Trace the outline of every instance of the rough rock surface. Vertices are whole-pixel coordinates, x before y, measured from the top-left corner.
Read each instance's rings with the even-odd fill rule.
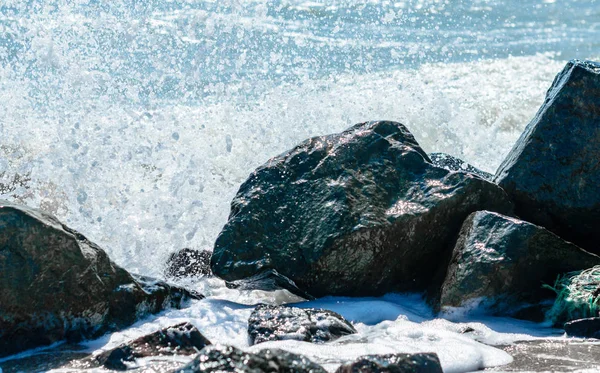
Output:
[[[485,209],[507,213],[512,212],[512,206],[503,190],[496,185],[467,173],[453,172],[434,166],[403,124],[382,121],[357,124],[343,133],[309,139],[290,151],[272,159],[252,173],[243,184],[232,202],[229,220],[218,237],[211,261],[213,273],[229,282],[254,278],[269,271],[288,280],[270,282],[283,286],[292,282],[302,291],[314,296],[333,295],[375,295],[395,291],[418,291],[426,288],[444,253],[457,233],[463,220],[472,212]],[[256,281],[249,281],[256,287]]]
[[[225,372],[248,373],[326,373],[325,369],[303,356],[277,349],[268,349],[262,350],[257,353],[247,353],[233,347],[218,345],[213,345],[205,348],[199,354],[192,362],[180,369],[175,371],[177,373],[202,373]]]
[[[437,354],[433,353],[418,353],[416,354],[399,354],[377,355],[369,355],[361,357],[357,360],[351,363],[345,364],[339,367],[335,373],[442,373],[443,371]]]
[[[134,277],[111,261],[103,250],[80,234],[63,225],[53,217],[40,211],[16,205],[6,201],[0,201],[0,356],[6,356],[26,349],[49,344],[66,338],[72,340],[96,337],[106,332],[119,329],[131,324],[144,314],[157,312],[168,306],[180,306],[184,300],[194,295],[161,282],[142,277]]]
[[[546,96],[545,102],[523,133],[496,173],[495,180],[514,200],[517,215],[526,220],[545,227],[591,252],[600,253],[600,190],[600,169],[598,161],[600,157],[600,64],[591,62],[571,61],[555,79]]]
[[[600,261],[599,257],[563,240],[554,234],[543,228],[521,220],[486,211],[480,211],[470,215],[464,223],[458,238],[441,292],[440,303],[442,308],[450,306],[455,307],[460,306],[469,301],[484,297],[487,305],[497,307],[506,312],[518,310],[518,305],[537,303],[552,293],[543,291],[542,284],[552,284],[557,276],[563,273],[594,266]]]
[[[258,305],[249,318],[248,327],[251,343],[256,344],[268,341],[281,340],[296,340],[316,343],[334,340],[342,336],[356,333],[355,328],[339,314],[328,310],[318,309],[303,309],[294,307]]]
[[[429,156],[433,164],[451,171],[466,172],[474,174],[479,176],[487,180],[493,180],[494,175],[481,170],[467,163],[460,159],[445,153],[430,153]]]
[[[564,324],[564,329],[568,336],[580,337],[589,338],[593,338],[600,339],[600,317],[593,317],[591,318],[580,319],[571,321]]]
[[[165,276],[169,278],[176,278],[206,276],[210,276],[212,273],[210,269],[210,260],[212,252],[204,250],[196,250],[185,248],[177,252],[171,254],[167,262],[167,265],[165,271]]]
[[[106,351],[95,357],[97,363],[109,369],[118,370],[126,370],[127,366],[124,362],[132,362],[139,358],[154,356],[181,355],[190,355],[195,354],[211,343],[195,327],[189,323],[182,323],[158,331],[154,333],[136,339],[111,350]]]

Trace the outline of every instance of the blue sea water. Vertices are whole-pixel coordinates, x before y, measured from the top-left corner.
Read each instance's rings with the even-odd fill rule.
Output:
[[[200,0],[1,0],[0,5],[0,196],[44,209],[101,245],[117,263],[131,271],[160,277],[168,254],[181,248],[210,249],[228,214],[230,201],[242,181],[257,166],[308,137],[336,132],[362,120],[389,119],[405,123],[426,151],[443,151],[460,157],[487,171],[494,171],[543,100],[545,91],[567,59],[600,59],[600,2],[595,0],[408,0],[404,1]],[[233,294],[213,284],[204,289],[211,294],[250,303],[260,300],[253,294]]]

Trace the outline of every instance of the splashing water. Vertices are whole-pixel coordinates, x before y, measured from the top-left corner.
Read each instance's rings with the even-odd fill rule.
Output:
[[[256,166],[308,137],[340,131],[357,122],[378,119],[398,120],[408,126],[427,151],[446,151],[492,172],[542,100],[544,92],[561,65],[554,51],[598,50],[598,32],[597,11],[586,2],[573,2],[566,12],[551,2],[524,5],[520,16],[512,16],[504,2],[409,1],[397,3],[340,1],[324,3],[296,1],[177,1],[167,2],[32,0],[3,2],[0,6],[0,127],[0,196],[45,209],[100,244],[118,263],[133,271],[159,276],[168,253],[184,247],[210,248],[227,216],[230,201],[239,185]]]
[[[408,126],[425,150],[451,153],[489,172],[494,171],[543,100],[545,92],[566,59],[600,56],[600,9],[595,0],[460,1],[444,0],[369,1],[235,0],[112,1],[84,0],[3,0],[0,9],[0,196],[46,210],[102,246],[117,263],[134,272],[161,277],[165,260],[171,252],[186,247],[210,250],[229,212],[229,203],[238,187],[254,168],[308,137],[338,132],[360,121],[383,119],[399,121]],[[196,321],[211,336],[244,347],[243,326],[249,310],[203,302],[188,311],[174,311],[141,327],[139,333],[184,316]],[[381,347],[378,351],[389,351],[391,342],[434,339],[448,341],[455,337],[419,328],[410,320],[391,318],[383,326],[364,325],[360,337]],[[450,341],[439,348],[452,371],[506,362],[506,356],[477,346],[463,351],[466,366],[451,361]],[[212,297],[255,303],[266,295],[233,293],[215,284],[205,289]],[[376,303],[357,303],[348,309],[367,310]],[[385,300],[386,311],[408,303]],[[210,329],[220,315],[224,317],[221,329]],[[337,354],[334,348],[324,361]]]

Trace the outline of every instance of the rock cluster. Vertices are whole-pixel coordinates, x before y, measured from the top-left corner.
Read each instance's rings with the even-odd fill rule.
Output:
[[[435,153],[427,155],[403,124],[386,121],[360,123],[339,134],[311,138],[256,169],[242,185],[231,204],[231,215],[217,239],[208,267],[209,253],[185,249],[171,256],[164,275],[173,279],[214,274],[227,281],[229,286],[256,289],[284,288],[307,298],[329,295],[368,296],[401,291],[423,291],[436,309],[442,311],[478,301],[497,314],[512,315],[556,296],[557,300],[549,313],[556,323],[570,322],[564,327],[570,335],[599,337],[600,291],[600,202],[600,64],[572,60],[556,78],[542,107],[494,175],[487,174],[450,155]],[[140,317],[170,307],[180,307],[189,299],[202,296],[157,280],[132,275],[112,262],[99,247],[44,212],[0,201],[0,357],[65,339],[92,338],[130,325]],[[193,354],[200,351],[193,361],[177,372],[326,372],[322,367],[302,356],[274,348],[252,353],[225,346],[213,345],[190,324],[181,324],[135,340],[95,357],[95,363],[111,369],[124,369],[137,358],[162,354]],[[250,316],[248,330],[251,344],[287,339],[325,344],[357,330],[339,314],[325,310],[259,305]],[[438,357],[433,353],[364,356],[339,368],[337,372],[442,372]]]
[[[286,278],[302,291],[316,297],[327,295],[378,295],[394,291],[421,291],[429,286],[431,275],[439,266],[438,258],[445,256],[462,222],[470,213],[480,210],[488,210],[512,214],[512,205],[504,191],[496,185],[470,173],[454,172],[434,166],[408,130],[400,123],[382,121],[357,124],[341,134],[312,138],[286,153],[272,159],[252,173],[232,201],[230,218],[216,241],[211,262],[214,275],[231,282],[248,279],[273,270],[281,277]]]
[[[192,362],[173,373],[201,373],[224,372],[255,373],[326,373],[326,370],[303,356],[278,349],[265,349],[255,353],[245,352],[230,346],[215,345],[204,348]]]
[[[438,153],[427,155],[407,129],[400,123],[382,121],[357,124],[343,133],[309,139],[289,151],[270,160],[253,172],[241,186],[231,205],[230,217],[216,241],[211,262],[213,273],[235,286],[267,289],[279,286],[304,296],[343,295],[355,296],[380,294],[393,291],[425,291],[436,309],[455,308],[481,299],[497,313],[511,314],[554,296],[542,285],[551,284],[561,273],[589,268],[598,264],[600,223],[600,63],[571,61],[555,79],[542,106],[495,175],[487,174],[450,155]]]
[[[236,348],[229,346],[214,345],[206,347],[191,363],[173,373],[199,373],[222,372],[253,373],[326,373],[325,369],[303,356],[278,349],[265,349],[255,353],[244,352]],[[433,353],[370,355],[361,357],[355,361],[341,366],[335,373],[400,373],[404,372],[411,373],[442,373],[442,369],[437,355]]]

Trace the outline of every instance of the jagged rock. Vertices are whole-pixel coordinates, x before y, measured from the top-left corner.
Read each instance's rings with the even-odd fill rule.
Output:
[[[418,353],[416,354],[399,354],[377,355],[369,355],[361,357],[354,362],[342,365],[336,371],[336,373],[443,373],[443,371],[437,354],[433,353]]]
[[[481,170],[465,162],[460,159],[445,153],[430,153],[429,156],[433,164],[439,167],[452,171],[466,172],[474,174],[483,178],[487,180],[492,180],[494,176],[487,172]]]
[[[600,339],[600,317],[589,318],[581,319],[570,321],[564,324],[564,329],[567,335],[570,336],[588,338],[593,338]]]
[[[75,340],[96,337],[102,334],[128,326],[141,316],[159,311],[168,306],[180,307],[183,301],[195,295],[162,282],[143,277],[134,277],[111,261],[103,250],[77,232],[65,226],[52,216],[37,210],[13,204],[7,201],[0,201],[0,357],[35,347],[50,344],[63,339]]]
[[[165,276],[169,278],[195,277],[200,276],[209,276],[212,274],[210,268],[210,260],[212,252],[204,250],[202,251],[185,248],[175,253],[172,253],[169,257],[165,271]]]
[[[497,171],[495,180],[514,199],[517,215],[528,221],[545,227],[566,239],[592,252],[600,253],[600,192],[600,168],[597,163],[600,157],[600,64],[588,61],[584,62],[575,60],[568,63],[562,72],[558,74],[548,92],[544,103]]]
[[[257,353],[247,353],[233,347],[217,345],[205,347],[192,362],[180,369],[175,371],[177,373],[202,373],[225,372],[248,373],[326,373],[325,369],[303,356],[277,349],[268,349],[262,350]]]
[[[195,354],[211,343],[195,327],[189,323],[182,323],[158,331],[126,343],[115,348],[104,352],[95,357],[97,363],[109,369],[118,370],[126,370],[127,366],[124,362],[132,362],[138,358],[154,356],[181,355],[190,355]]]
[[[232,203],[229,219],[216,241],[211,263],[213,274],[238,285],[246,279],[255,287],[260,284],[253,280],[265,273],[285,279],[264,282],[288,287],[290,291],[314,296],[333,295],[375,295],[395,291],[419,291],[426,288],[444,253],[460,228],[461,222],[472,212],[483,209],[511,213],[512,206],[504,192],[496,185],[467,173],[453,172],[434,166],[403,124],[382,121],[357,124],[343,133],[309,139],[290,151],[272,159],[252,173],[242,185]]]
[[[440,303],[441,307],[457,307],[479,298],[485,299],[484,304],[503,312],[517,312],[520,306],[534,304],[541,301],[545,297],[551,297],[552,293],[543,291],[541,285],[551,283],[562,273],[594,266],[600,262],[600,257],[587,252],[539,226],[517,219],[486,211],[472,213],[465,221],[459,235],[441,291]]]
[[[303,309],[294,307],[258,305],[249,317],[248,330],[250,336],[251,344],[256,344],[268,341],[281,340],[296,340],[317,343],[331,341],[345,335],[357,333],[355,328],[339,314],[328,310],[318,309]]]

